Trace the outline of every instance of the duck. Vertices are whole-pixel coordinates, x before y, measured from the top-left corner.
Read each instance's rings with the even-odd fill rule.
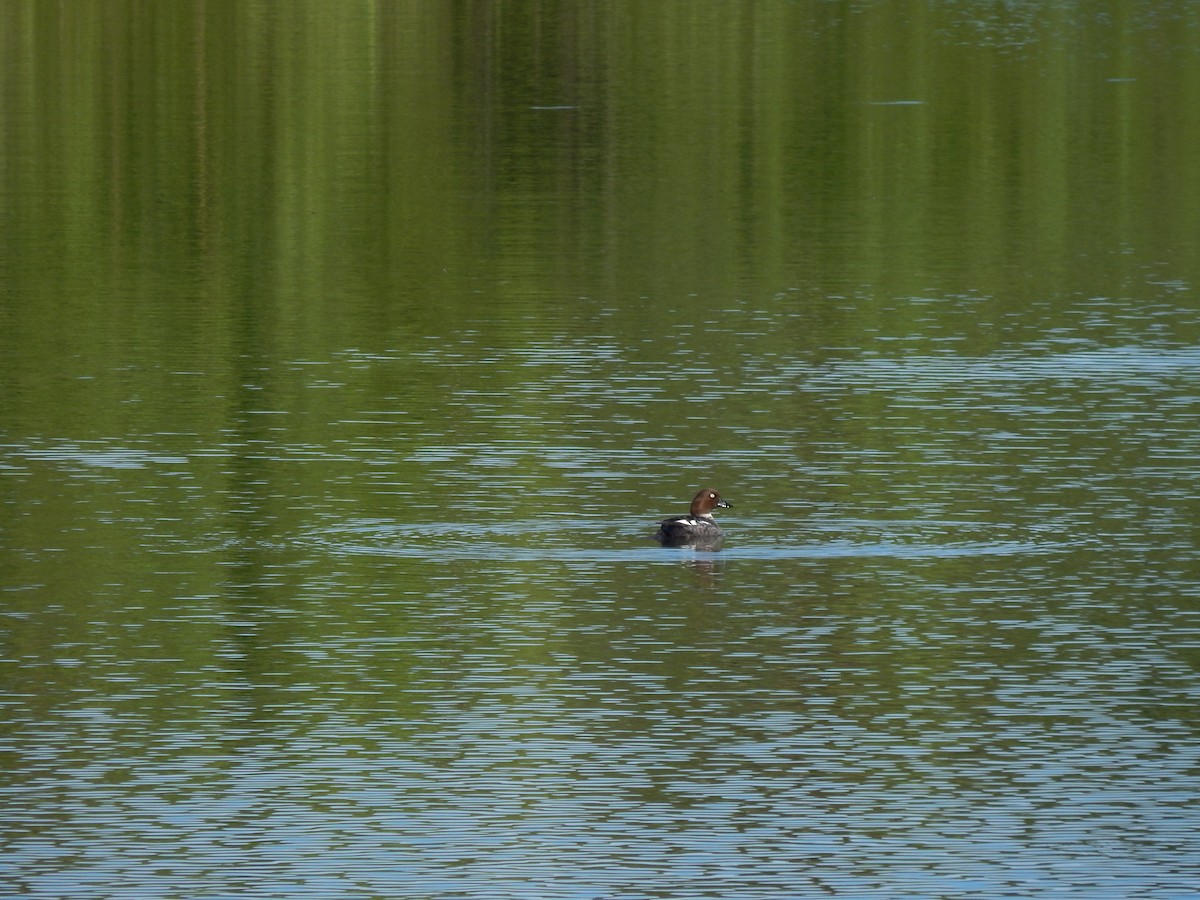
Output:
[[[718,549],[724,534],[712,516],[712,510],[719,508],[731,508],[732,504],[723,499],[717,489],[705,488],[699,491],[692,500],[689,514],[676,516],[662,520],[654,538],[665,547],[691,547],[699,549]]]

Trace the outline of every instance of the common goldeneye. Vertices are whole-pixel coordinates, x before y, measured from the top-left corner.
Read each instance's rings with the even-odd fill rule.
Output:
[[[654,538],[666,547],[693,547],[701,549],[716,549],[721,543],[723,534],[712,515],[712,510],[716,508],[728,508],[732,505],[724,500],[716,490],[707,488],[699,491],[694,498],[688,515],[675,516],[662,521]]]

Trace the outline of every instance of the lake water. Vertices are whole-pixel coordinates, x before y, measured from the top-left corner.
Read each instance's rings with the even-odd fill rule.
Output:
[[[1200,879],[1200,239],[1200,11],[1189,2],[552,4],[29,3],[0,5],[0,895],[36,898],[908,898],[1194,898]],[[708,484],[729,498],[720,552],[661,549],[650,535]]]

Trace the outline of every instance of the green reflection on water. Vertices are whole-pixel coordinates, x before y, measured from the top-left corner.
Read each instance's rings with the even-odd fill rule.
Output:
[[[0,508],[8,691],[31,733],[100,696],[65,756],[87,762],[109,745],[211,736],[218,756],[295,731],[322,745],[397,746],[421,739],[452,759],[498,719],[518,745],[563,721],[626,753],[676,716],[705,766],[749,733],[769,743],[808,721],[849,757],[848,732],[888,745],[866,768],[930,748],[905,774],[953,764],[974,738],[1001,762],[1046,696],[1070,686],[1077,726],[1091,686],[1103,714],[1172,726],[1188,709],[1155,707],[1154,674],[1167,673],[1171,704],[1187,693],[1174,657],[1152,637],[1181,623],[1193,572],[1189,461],[1195,457],[1198,197],[1198,21],[1190,3],[1014,4],[912,3],[601,4],[25,3],[0,8]],[[722,561],[655,556],[644,531],[710,480],[734,499]],[[611,554],[571,557],[572,521]],[[905,548],[1000,547],[1013,553],[906,554]],[[765,738],[738,715],[762,709],[776,717]],[[479,518],[500,530],[456,557]],[[744,772],[782,777],[783,764],[760,758]],[[536,775],[544,755],[503,763]]]

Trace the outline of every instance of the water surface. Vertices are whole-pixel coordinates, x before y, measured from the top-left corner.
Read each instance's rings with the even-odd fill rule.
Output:
[[[950,898],[1187,898],[1200,877],[1200,589],[1195,462],[1200,456],[1196,12],[1189,3],[786,3],[694,5],[204,4],[5,5],[0,26],[0,532],[0,893],[26,897]],[[650,536],[704,484],[730,498],[720,553],[664,550]]]

